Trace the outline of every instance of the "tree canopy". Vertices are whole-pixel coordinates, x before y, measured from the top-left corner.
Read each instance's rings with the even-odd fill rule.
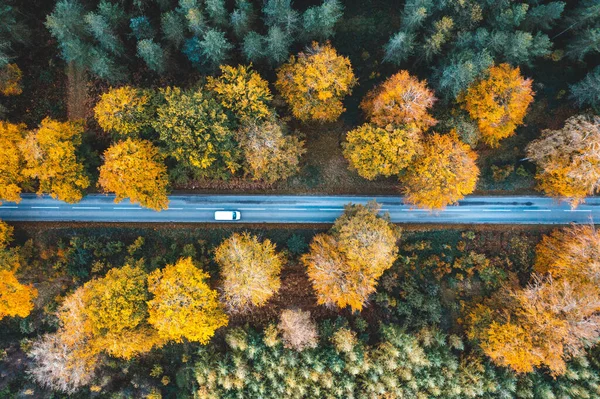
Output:
[[[149,104],[150,100],[150,96],[149,92],[134,88],[130,86],[124,86],[117,88],[110,88],[107,92],[102,94],[99,101],[94,108],[95,118],[101,128],[108,132],[113,132],[119,135],[126,136],[136,136],[144,126],[148,125],[150,121]]]
[[[321,44],[314,42],[311,46],[296,56],[291,56],[288,62],[277,71],[277,80],[275,85],[288,104],[294,116],[303,121],[311,120],[324,122],[335,121],[345,110],[342,103],[342,99],[349,94],[357,82],[348,58],[338,55],[336,51],[329,43]]]
[[[16,124],[0,121],[0,200],[16,202],[20,201],[21,186],[25,178],[22,173],[24,162],[19,146],[26,133],[26,126],[23,124]]]

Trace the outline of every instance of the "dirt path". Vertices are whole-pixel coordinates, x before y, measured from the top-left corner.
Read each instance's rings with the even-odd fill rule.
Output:
[[[80,68],[77,68],[73,63],[69,63],[66,68],[67,80],[67,115],[70,120],[86,119],[87,115],[87,83],[85,71]]]

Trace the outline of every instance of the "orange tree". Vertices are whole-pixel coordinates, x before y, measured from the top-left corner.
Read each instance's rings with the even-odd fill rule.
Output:
[[[137,135],[144,126],[148,125],[151,117],[150,102],[150,92],[128,86],[124,86],[117,88],[110,88],[108,92],[102,94],[100,100],[96,105],[94,109],[95,118],[102,129],[108,132],[113,132],[123,136],[128,136]]]
[[[304,142],[291,135],[285,135],[281,124],[273,120],[260,123],[246,122],[237,133],[237,137],[244,154],[246,171],[256,180],[263,180],[270,184],[279,180],[283,180],[297,173],[299,169],[300,158],[305,151]]]
[[[280,289],[280,273],[285,258],[276,251],[275,245],[268,238],[261,243],[257,237],[247,233],[239,234],[235,233],[223,242],[215,251],[215,260],[220,267],[223,278],[223,287],[224,301],[232,311],[242,311],[263,305]]]
[[[207,89],[212,91],[217,99],[223,107],[233,112],[238,120],[242,120],[247,118],[251,120],[264,119],[268,118],[273,114],[273,110],[269,106],[269,102],[273,99],[267,82],[256,72],[247,66],[240,65],[236,67],[226,66],[220,66],[221,74],[218,78],[210,77],[207,78]]]
[[[204,344],[208,342],[217,329],[228,324],[228,319],[219,302],[217,292],[211,289],[207,282],[209,275],[196,267],[190,258],[179,259],[174,265],[168,265],[163,269],[154,271],[148,278],[149,291],[154,297],[148,302],[149,322],[157,331],[160,337],[165,340],[180,342],[184,339]]]
[[[102,278],[91,280],[84,285],[83,301],[84,305],[84,322],[82,327],[89,337],[90,348],[93,352],[98,353],[103,351],[112,356],[125,359],[130,359],[138,354],[150,351],[154,347],[164,345],[164,340],[160,338],[156,330],[148,324],[148,307],[147,303],[150,299],[147,287],[147,274],[138,266],[125,265],[121,268],[113,268]]]
[[[48,193],[54,198],[71,203],[78,202],[82,198],[84,190],[88,188],[90,181],[84,170],[82,162],[76,155],[77,149],[81,143],[82,135],[84,129],[82,123],[68,122],[59,122],[45,117],[37,130],[29,133],[21,143],[20,147],[25,161],[24,177],[37,178],[39,182],[38,194]]]
[[[405,175],[401,179],[404,185],[405,202],[426,208],[435,209],[440,209],[461,199],[466,195],[474,191],[479,174],[479,170],[476,164],[476,153],[471,150],[469,146],[461,142],[455,134],[441,135],[435,133],[425,140],[422,151],[407,170]]]
[[[567,372],[566,361],[573,356],[582,356],[588,347],[600,341],[600,287],[600,234],[591,226],[575,226],[553,232],[543,238],[536,249],[535,271],[532,281],[527,287],[507,286],[486,303],[475,308],[467,317],[467,335],[479,343],[484,352],[497,364],[510,367],[518,372],[532,372],[536,367],[547,366],[555,376]]]
[[[115,193],[117,202],[129,197],[132,203],[139,202],[142,206],[157,210],[167,209],[168,205],[167,188],[168,182],[166,167],[163,162],[163,157],[155,146],[149,141],[129,138],[113,145],[105,151],[104,156],[105,163],[100,168],[99,185],[106,191]]]
[[[518,126],[522,124],[529,105],[533,100],[532,81],[521,76],[519,67],[513,68],[506,63],[490,67],[487,77],[476,82],[467,89],[460,97],[461,102],[472,118],[477,122],[484,142],[493,147],[497,147],[500,140],[512,136]]]
[[[369,93],[361,103],[361,107],[367,116],[368,120],[380,127],[384,127],[390,124],[397,126],[408,124],[413,124],[421,129],[425,129],[438,123],[428,112],[436,100],[433,91],[427,88],[427,83],[412,76],[406,71],[402,70],[389,78]]]
[[[336,220],[329,233],[316,235],[310,245],[310,251],[302,257],[302,262],[306,265],[309,278],[315,290],[319,304],[344,308],[348,306],[354,311],[360,311],[370,295],[375,291],[377,281],[384,271],[391,267],[398,254],[397,242],[399,238],[399,231],[387,220],[378,216],[379,207],[373,203],[366,205],[349,205],[342,216]]]
[[[365,124],[347,133],[346,140],[344,144],[344,155],[351,165],[361,177],[372,180],[379,176],[387,177],[398,174],[406,168],[414,159],[421,147],[421,133],[414,125],[410,125],[396,128],[389,124],[386,128],[381,128],[371,124]]]
[[[588,195],[592,195],[600,189],[600,155],[597,150],[600,145],[600,117],[594,116],[579,115],[567,119],[563,128],[558,130],[545,130],[540,138],[530,143],[527,148],[528,157],[538,165],[536,177],[539,183],[540,188],[550,196],[568,198],[574,207]]]
[[[345,110],[342,103],[342,99],[349,94],[357,82],[348,58],[338,55],[334,48],[328,43],[320,44],[313,42],[312,46],[299,53],[297,57],[291,56],[289,61],[277,71],[276,87],[289,105],[294,116],[303,121],[313,120],[322,122],[335,121]]]
[[[24,181],[22,171],[24,164],[23,158],[19,149],[19,144],[24,138],[26,126],[23,124],[13,124],[6,122],[0,121],[0,200],[19,202],[21,190],[20,184]]]

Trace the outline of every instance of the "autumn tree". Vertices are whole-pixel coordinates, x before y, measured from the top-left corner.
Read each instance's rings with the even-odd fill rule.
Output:
[[[22,93],[21,81],[22,76],[22,72],[17,64],[12,63],[6,65],[0,69],[0,93],[5,96],[11,96],[18,95]]]
[[[261,123],[251,122],[245,123],[237,133],[237,137],[243,152],[247,172],[256,180],[263,180],[270,183],[286,179],[297,173],[299,169],[300,158],[305,153],[304,142],[292,135],[285,135],[281,124],[273,120]]]
[[[19,148],[19,145],[24,138],[26,126],[23,124],[13,124],[6,122],[0,121],[0,200],[15,202],[20,202],[21,185],[24,181],[22,170],[24,166],[24,160]]]
[[[76,154],[81,141],[84,128],[82,124],[74,122],[59,122],[46,117],[41,123],[38,129],[28,134],[20,146],[25,162],[23,173],[25,177],[38,179],[39,185],[38,194],[48,193],[54,198],[71,203],[77,202],[82,198],[84,190],[88,188],[90,182],[84,170],[84,166]]]
[[[211,289],[208,283],[209,275],[196,267],[190,258],[182,258],[172,265],[168,265],[163,269],[158,269],[149,275],[148,280],[149,291],[154,297],[148,302],[149,322],[157,331],[160,337],[165,340],[179,342],[185,340],[206,344],[214,334],[217,329],[227,325],[228,319],[219,302],[217,292]]]
[[[280,320],[277,327],[281,333],[284,347],[300,352],[305,349],[316,348],[318,344],[318,331],[309,311],[303,311],[299,309],[284,309],[280,315]]]
[[[149,92],[129,86],[124,86],[117,88],[110,88],[107,92],[102,94],[100,100],[94,108],[95,118],[101,128],[108,132],[113,132],[119,135],[126,136],[134,136],[138,134],[143,127],[149,124],[149,120],[151,116],[150,109],[150,96]]]
[[[400,126],[408,124],[414,125],[420,129],[425,129],[438,123],[428,112],[436,100],[433,91],[428,89],[426,80],[421,81],[410,75],[407,71],[403,70],[393,75],[380,85],[368,93],[365,99],[361,102],[361,106],[369,121],[382,128],[388,125]]]
[[[468,334],[480,344],[482,349],[496,363],[513,368],[516,372],[532,372],[536,367],[547,366],[555,376],[567,372],[566,362],[572,357],[582,356],[588,348],[600,340],[600,317],[598,313],[600,298],[600,236],[593,226],[574,226],[552,232],[543,238],[536,248],[535,272],[529,285],[524,288],[516,286],[506,286],[487,303],[477,307],[467,316]]]
[[[151,298],[148,292],[147,275],[139,266],[126,265],[120,268],[113,268],[102,278],[93,279],[85,284],[83,296],[85,320],[83,326],[85,332],[89,335],[90,349],[96,353],[105,352],[112,356],[125,359],[130,359],[138,354],[150,351],[154,346],[161,346],[164,342],[153,327],[148,324],[148,302]]]
[[[35,381],[42,386],[67,393],[72,394],[93,380],[99,361],[99,355],[90,349],[89,342],[89,336],[84,327],[84,315],[85,305],[83,300],[84,288],[80,287],[66,298],[59,308],[57,313],[59,324],[59,328],[55,333],[47,334],[33,343],[28,355],[32,360],[30,371]]]
[[[167,209],[168,205],[167,188],[168,184],[167,169],[163,162],[163,157],[158,149],[149,141],[129,138],[113,145],[104,152],[104,163],[100,168],[99,184],[104,191],[116,193],[116,203],[128,197],[132,203],[140,203],[142,206],[157,210]]]
[[[342,216],[337,219],[329,233],[316,235],[310,245],[310,251],[302,257],[302,262],[306,265],[309,278],[316,292],[318,304],[343,308],[348,306],[355,311],[360,311],[370,295],[374,292],[378,279],[384,271],[391,267],[398,254],[397,242],[399,238],[398,232],[389,221],[377,216],[379,208],[374,202],[366,206],[360,205],[349,205]]]
[[[461,142],[455,134],[443,135],[435,133],[425,140],[422,151],[407,170],[406,174],[401,178],[406,203],[432,209],[441,209],[463,198],[474,191],[479,174],[479,170],[476,164],[476,153],[471,150],[468,145]]]
[[[17,279],[13,271],[5,270],[0,270],[0,320],[6,317],[27,317],[34,308],[33,299],[37,298],[37,291],[33,286],[21,284]]]
[[[315,42],[311,46],[296,56],[291,56],[288,63],[282,66],[277,73],[276,87],[290,107],[294,116],[303,121],[313,120],[322,122],[335,121],[345,110],[342,103],[343,98],[350,93],[357,82],[348,58],[338,55],[334,48],[328,43],[323,45]]]
[[[276,251],[275,245],[267,239],[261,242],[258,238],[247,233],[235,233],[223,242],[215,251],[215,260],[219,264],[223,278],[223,288],[224,300],[229,309],[233,311],[244,311],[256,307],[262,306],[279,290],[281,269],[284,263],[284,257]]]
[[[594,116],[579,115],[567,119],[563,128],[556,130],[544,130],[541,137],[528,145],[527,152],[529,158],[538,166],[536,175],[540,188],[550,196],[562,198],[568,198],[574,207],[583,200],[586,196],[595,194],[600,189],[600,154],[596,151],[600,143],[600,117]]]
[[[224,108],[233,112],[238,120],[248,119],[252,121],[259,119],[267,119],[273,114],[273,110],[270,108],[269,104],[272,99],[272,95],[268,86],[268,82],[261,77],[257,72],[251,69],[251,67],[240,65],[236,67],[226,66],[220,66],[221,74],[218,78],[208,77],[207,89],[212,91],[217,99]]]
[[[463,95],[461,99],[464,108],[477,123],[481,132],[483,141],[492,147],[497,147],[502,139],[512,136],[518,126],[522,124],[528,108],[533,99],[534,94],[531,87],[532,81],[521,76],[519,67],[513,68],[507,64],[502,64],[490,67],[485,78],[481,79],[470,86]]]
[[[223,107],[208,91],[201,89],[193,91],[183,91],[178,88],[169,88],[161,91],[165,101],[157,110],[157,117],[154,126],[171,155],[198,176],[225,178],[230,176],[239,170],[241,154],[234,137],[231,123]]]
[[[384,128],[371,124],[365,124],[347,133],[344,145],[344,155],[349,162],[351,167],[355,169],[361,177],[372,180],[380,176],[387,177],[398,174],[410,164],[420,150],[422,137],[420,131],[413,125],[398,127],[390,125]]]

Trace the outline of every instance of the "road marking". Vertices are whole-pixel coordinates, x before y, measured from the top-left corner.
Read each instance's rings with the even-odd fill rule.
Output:
[[[263,211],[267,209],[264,208],[239,208],[240,211]]]
[[[455,212],[469,212],[472,210],[468,209],[446,209],[442,211]]]
[[[168,210],[183,210],[183,208],[167,208],[169,209],[165,209]]]
[[[0,206],[0,210],[1,208],[10,209],[16,209],[19,207],[17,206]]]
[[[97,210],[102,208],[98,207],[85,207],[79,206],[81,207],[72,207],[72,209],[76,209],[91,210]]]
[[[278,210],[283,211],[306,211],[309,209],[303,208],[278,208]]]
[[[522,211],[527,212],[550,212],[552,211],[548,209],[532,210],[525,209]]]
[[[140,210],[143,208],[126,207],[113,207],[113,209],[118,210]]]
[[[59,209],[59,207],[45,207],[33,206],[30,208],[35,209]]]
[[[330,208],[324,209],[326,208],[319,208],[319,211],[344,211],[344,208]]]
[[[426,209],[401,209],[402,211],[409,212],[415,211],[418,212],[430,212],[430,210]]]
[[[197,210],[222,210],[225,208],[194,208]]]
[[[383,212],[389,211],[389,209],[381,209],[378,211]]]
[[[591,210],[584,210],[571,209],[567,210],[563,210],[566,212],[591,212]]]
[[[484,212],[512,212],[511,210],[495,209],[485,209],[480,211]]]

